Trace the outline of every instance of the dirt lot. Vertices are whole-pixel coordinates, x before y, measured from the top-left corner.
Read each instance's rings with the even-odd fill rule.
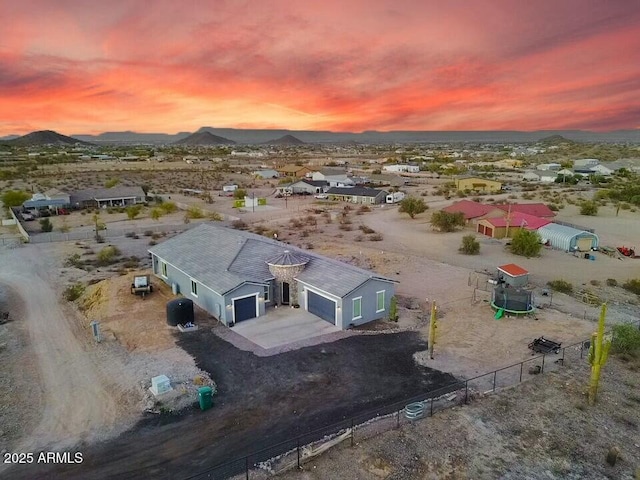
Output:
[[[22,469],[11,470],[12,478],[27,478],[47,474],[67,478],[147,478],[161,473],[164,478],[179,478],[289,438],[297,433],[340,420],[344,417],[453,382],[452,376],[415,365],[412,354],[425,348],[423,340],[415,333],[371,335],[358,335],[329,344],[311,347],[270,357],[257,357],[251,353],[238,350],[208,329],[201,334],[180,338],[179,345],[196,358],[198,366],[211,373],[218,383],[220,393],[215,399],[215,408],[205,413],[195,411],[181,419],[162,416],[149,418],[132,431],[116,440],[84,449],[86,461],[81,465],[42,470]]]
[[[287,480],[309,480],[333,478],[347,478],[355,480],[383,479],[509,479],[556,480],[573,479],[637,479],[640,474],[640,401],[638,375],[640,363],[627,363],[613,357],[605,368],[598,403],[595,407],[587,407],[584,392],[589,370],[586,362],[576,362],[559,371],[544,375],[519,386],[462,407],[457,407],[437,413],[434,417],[406,425],[400,429],[373,435],[365,430],[356,433],[356,447],[351,449],[348,441],[305,465],[302,472],[293,471],[278,477]],[[604,458],[612,446],[620,448],[621,458],[614,467],[607,465]]]

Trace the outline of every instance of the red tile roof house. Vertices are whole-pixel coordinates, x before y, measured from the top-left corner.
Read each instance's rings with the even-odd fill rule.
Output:
[[[546,205],[542,203],[530,203],[528,204],[497,204],[493,206],[505,211],[506,212],[510,211],[513,213],[521,213],[543,218],[552,218],[557,215]]]
[[[493,238],[500,238],[511,237],[516,230],[523,227],[527,230],[536,230],[541,227],[550,223],[551,220],[517,212],[512,212],[504,217],[486,218],[479,220],[477,224],[477,232]]]
[[[494,205],[489,205],[467,200],[463,200],[456,202],[449,206],[442,209],[442,211],[453,213],[462,212],[466,222],[469,223],[476,223],[480,220],[485,218],[502,217],[506,217],[506,212],[498,208]]]

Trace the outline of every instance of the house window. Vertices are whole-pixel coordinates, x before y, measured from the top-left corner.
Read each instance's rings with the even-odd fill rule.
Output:
[[[161,275],[165,278],[167,278],[167,264],[164,262],[162,262],[161,265]]]
[[[354,298],[352,302],[353,306],[352,313],[352,319],[355,320],[362,318],[361,303],[362,305],[362,297],[356,297],[358,298]]]
[[[269,292],[270,294],[270,289],[267,285],[264,290],[264,300],[265,302],[269,302],[270,301]]]
[[[376,294],[376,314],[385,310],[385,292],[384,290],[382,291],[378,291]]]
[[[197,287],[197,282],[193,280],[191,280],[191,293],[192,295],[197,297],[198,296]]]

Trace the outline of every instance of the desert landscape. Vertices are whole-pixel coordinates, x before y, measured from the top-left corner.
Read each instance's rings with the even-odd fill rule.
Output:
[[[597,232],[600,247],[633,246],[640,233],[637,208],[597,196],[609,186],[522,183],[517,170],[498,170],[491,176],[510,188],[490,193],[456,191],[451,182],[464,175],[436,175],[428,171],[388,176],[401,182],[402,187],[383,187],[422,201],[425,210],[410,217],[401,202],[364,204],[340,201],[327,195],[281,194],[292,178],[258,178],[247,161],[197,149],[199,162],[149,160],[141,163],[64,162],[38,167],[34,172],[3,181],[3,191],[68,192],[112,184],[114,188],[144,186],[145,200],[133,209],[125,205],[75,209],[28,221],[13,213],[19,225],[2,226],[1,306],[11,320],[0,327],[2,400],[0,436],[4,451],[82,450],[85,460],[81,465],[1,466],[13,479],[56,475],[64,478],[145,477],[154,473],[174,479],[209,472],[211,468],[318,428],[438,389],[456,390],[458,383],[533,358],[529,343],[541,336],[573,348],[565,364],[550,359],[541,378],[524,371],[525,385],[518,387],[518,367],[504,370],[492,381],[498,395],[484,399],[491,377],[471,382],[472,404],[438,413],[433,419],[405,425],[400,430],[384,434],[384,443],[407,445],[389,452],[376,440],[358,442],[356,453],[345,453],[343,447],[305,465],[301,478],[331,478],[353,454],[356,461],[347,478],[490,478],[507,474],[506,478],[577,478],[590,468],[591,452],[574,459],[558,428],[551,434],[562,455],[550,460],[528,438],[553,428],[544,422],[565,414],[563,429],[574,430],[589,412],[582,406],[587,377],[582,342],[590,338],[603,302],[608,304],[607,326],[638,321],[638,295],[624,287],[638,275],[639,260],[596,248],[590,258],[544,246],[537,255],[521,256],[510,251],[510,239],[479,234],[473,221],[444,233],[436,228],[431,214],[468,197],[478,204],[547,204],[556,207],[554,220]],[[166,303],[181,296],[154,274],[148,249],[208,221],[249,232],[372,271],[394,280],[399,316],[273,349],[260,348],[198,306],[195,311],[196,332],[181,333],[166,323]],[[637,431],[636,380],[637,359],[615,359],[605,374],[606,401],[629,406],[623,413],[599,406],[605,426],[626,421],[616,434],[595,439],[592,429],[580,434],[594,444],[592,452],[604,451]],[[535,312],[522,316],[508,314],[498,320],[491,301],[498,266],[514,263],[528,271],[527,289],[533,293]],[[462,453],[454,434],[425,458],[417,438],[442,438],[449,425],[455,425],[456,435],[470,437],[469,448],[481,448],[488,435],[501,437],[501,444],[479,454],[485,460],[472,462],[470,453]],[[350,177],[374,176],[391,155],[378,149],[352,155],[343,172]],[[623,464],[610,471],[598,464],[604,477],[633,478],[639,451],[624,444]],[[273,158],[274,167],[296,154],[317,172],[324,168],[308,146],[307,159],[298,145]],[[129,292],[133,276],[151,274],[154,291],[142,298]],[[166,375],[171,379],[172,393],[157,399],[149,390],[152,376]],[[498,423],[505,412],[528,412],[530,423],[510,430]],[[214,408],[202,413],[198,407],[198,390],[205,385],[215,389]],[[430,302],[438,307],[433,359],[428,352]],[[479,253],[470,256],[459,251],[463,238],[470,235],[479,243]],[[514,469],[509,466],[514,454],[534,450],[526,465]],[[584,202],[598,202],[597,216],[582,214]],[[261,205],[238,207],[237,199],[266,199]],[[94,338],[90,322],[100,322],[100,342]],[[562,292],[552,286],[560,279],[572,287]],[[541,461],[549,477],[531,473]],[[234,196],[223,190],[227,184],[244,193]],[[475,431],[462,428],[471,421]],[[414,450],[419,461],[408,460]]]

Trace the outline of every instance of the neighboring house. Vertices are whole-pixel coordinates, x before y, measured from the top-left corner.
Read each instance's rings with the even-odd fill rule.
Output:
[[[627,158],[625,159],[621,159],[607,163],[607,166],[611,169],[615,171],[619,170],[624,169],[638,173],[640,173],[640,158]]]
[[[516,212],[509,215],[500,217],[486,218],[479,220],[477,224],[477,232],[492,238],[504,238],[513,236],[514,233],[521,228],[528,230],[537,230],[541,227],[550,223],[550,220],[523,213]]]
[[[595,174],[597,174],[605,176],[609,176],[613,174],[614,170],[604,165],[600,164],[590,168],[590,171],[594,173]]]
[[[557,171],[561,169],[562,168],[561,164],[557,163],[548,163],[544,164],[541,164],[537,165],[537,170],[548,170]]]
[[[388,165],[383,166],[382,170],[387,172],[404,173],[419,173],[420,170],[418,165],[412,164],[394,164]]]
[[[328,185],[326,181],[316,181],[307,179],[303,179],[286,186],[292,194],[313,194],[322,193],[328,189]]]
[[[526,171],[522,176],[522,180],[525,181],[536,182],[540,181],[541,175],[541,174],[535,171]]]
[[[331,187],[339,187],[354,186],[356,182],[350,178],[344,170],[332,169],[333,170],[325,169],[313,173],[311,177],[314,181],[325,181]]]
[[[144,203],[145,199],[145,194],[141,187],[116,187],[110,188],[88,189],[75,192],[70,195],[70,202],[73,206],[82,208],[86,207],[95,208],[93,207],[123,206]]]
[[[501,217],[505,217],[505,212],[493,205],[484,204],[468,200],[463,200],[455,202],[449,206],[441,210],[450,213],[462,213],[467,223],[475,223],[484,218]]]
[[[537,181],[546,183],[550,183],[554,182],[557,177],[557,172],[552,170],[537,170],[535,171],[526,172],[523,176],[523,181]]]
[[[500,191],[502,187],[502,183],[498,181],[477,177],[461,177],[454,180],[457,191],[469,191],[481,193],[496,193]]]
[[[272,169],[269,169],[265,170],[258,170],[251,173],[256,177],[263,179],[271,179],[280,177],[278,171]]]
[[[381,190],[364,187],[332,187],[326,192],[330,199],[362,204],[378,204],[385,203],[388,192]]]
[[[305,166],[291,165],[285,165],[280,167],[276,168],[277,172],[278,172],[279,176],[286,177],[293,177],[302,178],[309,174],[310,174],[314,171]]]
[[[577,159],[579,160],[574,160],[573,165],[574,172],[575,171],[580,171],[584,170],[587,171],[593,167],[594,167],[600,163],[599,160],[595,159]]]
[[[557,215],[546,205],[542,203],[528,203],[524,204],[497,204],[493,206],[509,213],[521,213],[542,218],[552,218]]]
[[[35,193],[30,200],[25,201],[22,206],[24,210],[30,210],[34,211],[46,209],[52,210],[57,212],[59,208],[67,208],[71,206],[70,195],[55,189],[51,189],[43,194],[41,193]]]
[[[311,313],[343,329],[388,317],[391,299],[395,293],[395,282],[372,272],[309,252],[251,233],[210,224],[202,224],[149,249],[154,274],[226,325],[231,326],[239,322],[264,315],[267,309],[280,305],[297,305]]]
[[[401,187],[406,184],[406,179],[396,175],[384,174],[370,174],[368,181],[369,185],[376,186],[384,186]]]

